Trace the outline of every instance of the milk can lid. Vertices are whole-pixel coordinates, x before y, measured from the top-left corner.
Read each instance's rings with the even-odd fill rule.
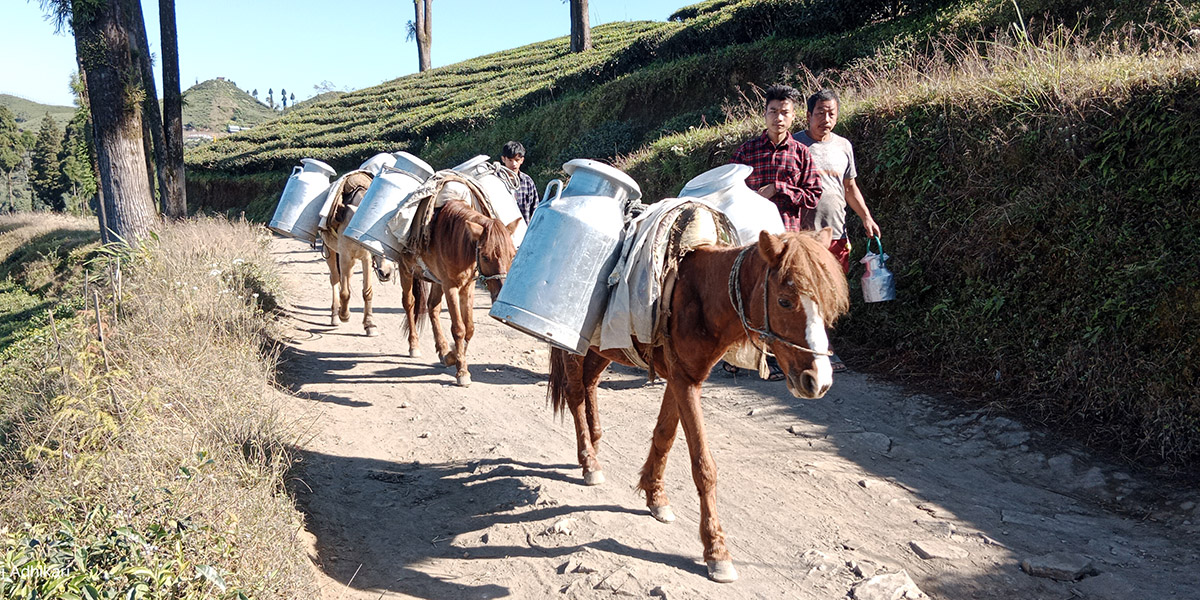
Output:
[[[490,156],[480,154],[456,166],[451,168],[451,170],[468,175],[474,175],[477,168],[488,160]]]
[[[590,159],[574,159],[564,164],[562,168],[568,175],[572,175],[579,169],[591,171],[629,190],[629,200],[637,200],[642,197],[642,193],[636,181],[626,173],[602,162]]]
[[[749,165],[731,163],[707,171],[690,180],[683,188],[679,194],[680,197],[702,197],[725,190],[745,181],[753,170]]]
[[[396,158],[396,162],[392,167],[401,170],[416,176],[418,180],[423,182],[434,174],[434,169],[427,163],[420,158],[410,153],[402,151],[391,153]]]
[[[304,170],[323,173],[331,177],[336,175],[336,171],[329,165],[323,162],[313,158],[305,158],[300,161],[304,166]]]

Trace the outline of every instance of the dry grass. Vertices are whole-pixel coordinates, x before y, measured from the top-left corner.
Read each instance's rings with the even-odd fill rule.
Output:
[[[5,446],[0,475],[6,489],[0,505],[0,523],[42,523],[83,518],[83,507],[103,505],[114,515],[114,526],[128,525],[136,531],[166,523],[187,523],[181,543],[187,565],[212,565],[230,587],[256,598],[312,597],[312,579],[297,537],[302,523],[282,485],[297,432],[293,422],[280,411],[273,377],[275,364],[270,342],[274,321],[263,308],[273,306],[280,288],[263,227],[206,218],[165,227],[158,239],[135,248],[103,252],[90,262],[101,302],[103,346],[95,338],[98,329],[90,311],[42,336],[19,360],[5,366],[4,392],[29,406],[19,428]],[[217,592],[204,587],[197,598]]]

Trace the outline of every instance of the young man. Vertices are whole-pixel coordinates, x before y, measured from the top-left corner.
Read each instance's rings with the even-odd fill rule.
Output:
[[[881,231],[873,218],[856,183],[856,167],[852,145],[846,138],[832,132],[838,118],[839,98],[833,90],[823,89],[807,99],[807,130],[795,134],[795,139],[809,149],[821,182],[822,193],[816,207],[813,224],[815,228],[832,227],[834,236],[829,249],[848,275],[850,244],[845,230],[846,206],[850,206],[860,218],[868,238],[879,236]],[[845,364],[835,355],[831,361],[835,372],[845,371]]]
[[[501,158],[502,165],[513,173],[516,185],[514,195],[521,213],[525,221],[529,222],[539,201],[537,189],[531,177],[520,171],[525,157],[525,147],[517,141],[509,141],[502,147]]]
[[[774,85],[766,89],[764,117],[766,128],[761,136],[743,143],[734,154],[730,162],[751,166],[754,170],[745,181],[748,186],[777,205],[786,228],[790,231],[813,230],[813,216],[821,194],[821,186],[808,149],[791,137],[791,130],[800,102],[799,92],[790,86]]]
[[[774,85],[765,90],[766,105],[764,110],[765,130],[761,135],[742,144],[731,158],[731,162],[751,166],[753,170],[746,180],[746,185],[775,204],[788,231],[813,230],[813,215],[821,193],[821,187],[808,149],[791,137],[791,130],[800,102],[799,92],[790,86]],[[769,381],[782,381],[785,375],[772,358],[770,365]],[[730,374],[737,374],[740,368],[724,362],[722,368]]]
[[[807,99],[807,129],[795,135],[796,140],[809,149],[819,178],[822,191],[815,209],[813,225],[815,229],[830,227],[834,230],[830,250],[848,274],[850,244],[845,230],[846,210],[847,204],[859,216],[868,238],[880,236],[880,229],[872,217],[856,181],[856,167],[852,145],[847,139],[833,132],[838,117],[839,101],[837,94],[833,90],[823,89]]]

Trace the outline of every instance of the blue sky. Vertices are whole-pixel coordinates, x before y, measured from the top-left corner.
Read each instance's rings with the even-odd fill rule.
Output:
[[[413,4],[407,0],[387,0],[383,2],[308,0],[273,1],[255,0],[176,0],[182,88],[219,76],[233,81],[244,90],[258,89],[262,98],[271,87],[277,95],[282,87],[299,100],[315,95],[314,86],[328,80],[338,89],[361,89],[417,71],[416,42],[405,41],[406,23],[413,18]],[[433,39],[432,58],[434,67],[569,34],[568,5],[561,0],[436,0],[433,4]],[[47,104],[72,105],[68,79],[75,68],[74,40],[69,33],[55,34],[53,24],[45,20],[38,0],[0,0],[0,20],[6,33],[0,39],[0,91]],[[590,0],[591,25],[624,20],[665,20],[674,10],[699,0]],[[142,1],[152,53],[160,57],[157,1]]]

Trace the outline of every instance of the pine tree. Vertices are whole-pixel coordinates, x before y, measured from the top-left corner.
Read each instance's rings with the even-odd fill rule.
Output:
[[[90,214],[89,206],[98,189],[97,179],[92,167],[93,160],[90,136],[90,124],[86,107],[81,106],[67,126],[64,136],[61,164],[62,179],[60,184],[64,191],[65,206],[63,210],[75,214]]]
[[[11,211],[14,207],[12,186],[13,172],[22,165],[24,151],[20,134],[18,130],[14,116],[7,107],[0,106],[0,172],[3,172],[6,181],[7,201],[4,207]]]
[[[287,99],[287,94],[286,89],[281,88],[281,102],[283,110],[286,110],[288,100]]]
[[[62,148],[62,136],[56,123],[48,113],[44,117],[32,151],[30,181],[31,186],[36,196],[35,207],[43,206],[56,211],[63,211],[65,207],[62,196],[60,155]]]

